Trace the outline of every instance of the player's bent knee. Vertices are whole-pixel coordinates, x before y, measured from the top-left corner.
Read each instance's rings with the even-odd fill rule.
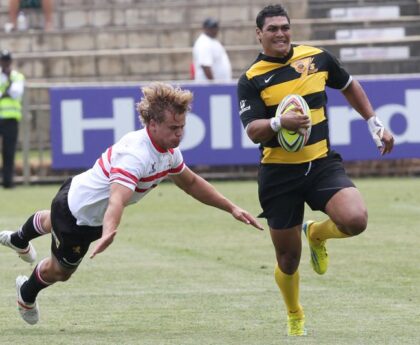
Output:
[[[72,271],[64,269],[63,271],[63,269],[56,272],[56,277],[57,281],[65,282],[65,281],[69,280],[72,275],[75,271],[74,270]]]
[[[59,281],[63,282],[68,280],[75,271],[61,266],[58,262],[50,260],[46,260],[44,264],[40,267],[40,272],[39,272],[42,278],[46,281],[50,283],[54,283]]]
[[[368,218],[367,216],[367,212],[363,212],[348,219],[344,225],[343,223],[342,230],[342,231],[351,236],[355,236],[361,234],[367,227],[367,222]]]
[[[76,270],[77,269],[70,269],[65,267],[58,263],[55,264],[53,269],[54,271],[54,276],[56,281],[60,281],[63,282],[69,280],[72,275]]]
[[[298,268],[299,264],[300,258],[292,255],[284,255],[279,259],[278,260],[278,264],[281,271],[286,274],[291,275],[295,273]]]
[[[72,275],[72,273],[68,274],[69,273],[66,273],[62,275],[60,281],[64,282],[68,280],[69,280]]]
[[[43,211],[39,211],[39,212],[41,216],[41,224],[43,229],[47,232],[51,232],[52,225],[51,224],[51,214],[50,210],[41,210]]]

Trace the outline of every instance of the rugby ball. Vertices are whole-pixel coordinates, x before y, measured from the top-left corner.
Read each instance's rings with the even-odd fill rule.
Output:
[[[289,152],[296,152],[303,148],[307,142],[309,138],[311,131],[311,126],[305,130],[303,134],[283,128],[280,129],[277,134],[277,139],[279,143],[282,148]],[[311,119],[311,111],[309,107],[304,98],[299,95],[294,94],[290,94],[283,98],[281,102],[278,106],[276,110],[275,116],[279,116],[286,113],[299,107],[303,110],[303,114],[308,115]]]

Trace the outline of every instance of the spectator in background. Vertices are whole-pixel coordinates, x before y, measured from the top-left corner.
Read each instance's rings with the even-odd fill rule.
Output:
[[[0,51],[0,134],[3,139],[2,145],[3,171],[3,186],[6,188],[13,188],[14,161],[18,134],[18,124],[22,116],[21,108],[22,108],[21,102],[24,90],[24,75],[11,68],[12,62],[12,58],[11,53],[7,50]]]
[[[224,81],[230,81],[232,77],[232,72],[230,60],[223,46],[216,38],[219,31],[219,25],[218,21],[212,18],[207,18],[203,23],[203,31],[195,42],[193,49],[194,81],[207,81],[211,80]]]
[[[44,27],[45,31],[51,31],[53,27],[52,13],[53,11],[53,0],[9,0],[9,16],[12,27],[11,29],[13,30],[17,28],[17,21],[18,15],[20,10],[27,8],[32,8],[37,9],[42,8],[44,15]]]

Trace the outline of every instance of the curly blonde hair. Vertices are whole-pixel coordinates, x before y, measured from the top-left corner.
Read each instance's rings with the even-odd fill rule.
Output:
[[[189,111],[193,96],[192,92],[187,90],[183,90],[179,87],[174,87],[169,84],[158,82],[154,82],[147,86],[142,87],[143,96],[137,105],[137,109],[141,123],[145,126],[149,124],[152,119],[161,124],[165,118],[165,111],[167,110],[176,115],[184,114]]]

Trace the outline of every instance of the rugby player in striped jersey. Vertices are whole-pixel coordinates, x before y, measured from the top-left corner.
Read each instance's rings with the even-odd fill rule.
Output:
[[[304,311],[299,299],[299,266],[302,248],[301,239],[302,231],[306,235],[311,254],[311,265],[316,273],[323,274],[327,271],[329,260],[325,242],[332,238],[345,238],[358,235],[366,229],[368,216],[366,207],[361,194],[347,175],[344,169],[341,156],[330,148],[328,120],[326,87],[340,90],[350,105],[365,119],[374,141],[382,155],[392,152],[394,138],[377,117],[365,92],[359,82],[350,75],[333,55],[324,49],[312,46],[292,43],[290,18],[282,5],[269,5],[260,11],[256,19],[256,33],[263,50],[238,81],[238,97],[241,120],[250,139],[256,143],[260,143],[261,159],[258,182],[259,198],[263,212],[260,216],[267,219],[276,256],[275,279],[283,297],[287,309],[288,331],[289,336],[302,336],[306,334]],[[281,99],[290,94],[297,94],[303,97],[311,109],[311,134],[305,146],[297,152],[288,152],[280,146],[276,136],[281,127],[293,132],[309,128],[310,118],[293,111],[286,112],[280,116],[274,116]],[[305,202],[313,209],[323,211],[328,216],[322,221],[303,223]]]

